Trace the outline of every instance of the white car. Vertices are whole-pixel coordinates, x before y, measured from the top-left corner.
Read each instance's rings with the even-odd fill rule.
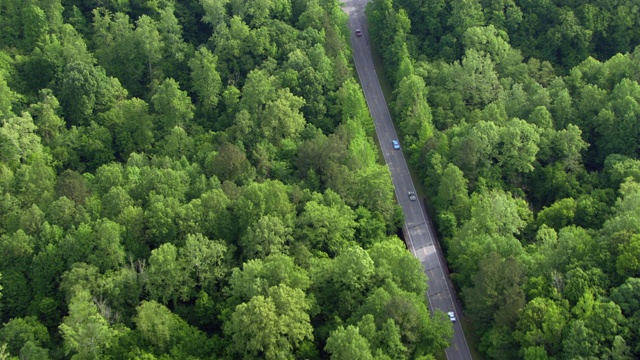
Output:
[[[451,311],[447,313],[451,321],[452,322],[456,322],[455,312]]]

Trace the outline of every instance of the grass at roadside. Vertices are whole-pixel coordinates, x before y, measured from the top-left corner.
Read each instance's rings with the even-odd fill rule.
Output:
[[[461,323],[465,337],[467,341],[472,358],[476,360],[483,360],[484,358],[478,350],[478,339],[475,334],[474,328],[472,323],[468,317],[463,317],[459,319]]]

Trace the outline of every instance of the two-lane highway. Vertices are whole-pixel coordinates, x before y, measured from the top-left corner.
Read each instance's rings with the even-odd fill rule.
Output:
[[[447,272],[445,270],[443,256],[437,243],[437,239],[421,201],[409,199],[408,193],[415,190],[402,150],[393,149],[392,140],[398,139],[372,60],[364,8],[369,0],[345,0],[344,9],[349,16],[349,24],[356,68],[375,127],[385,161],[391,173],[397,199],[403,210],[405,217],[405,232],[408,238],[407,243],[410,250],[421,262],[428,277],[428,286],[427,297],[431,311],[441,310],[446,313],[452,311],[458,316],[461,312]],[[447,360],[472,359],[460,323],[453,323],[454,335],[451,346],[446,349]],[[355,29],[362,29],[362,37],[355,36]]]

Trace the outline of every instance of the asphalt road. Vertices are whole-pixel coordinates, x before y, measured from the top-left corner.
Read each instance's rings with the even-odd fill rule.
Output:
[[[397,199],[403,210],[405,217],[405,231],[408,249],[421,261],[428,279],[427,297],[430,310],[454,311],[457,316],[462,313],[450,280],[443,256],[431,222],[420,200],[410,201],[407,192],[415,190],[402,150],[393,150],[392,140],[398,139],[374,66],[369,45],[370,41],[364,9],[368,0],[345,0],[343,8],[349,16],[349,24],[356,68],[376,130],[385,161],[391,173]],[[472,359],[461,325],[457,322],[453,324],[454,334],[451,346],[446,349],[447,359],[452,360]],[[356,38],[355,29],[361,29],[364,35]]]

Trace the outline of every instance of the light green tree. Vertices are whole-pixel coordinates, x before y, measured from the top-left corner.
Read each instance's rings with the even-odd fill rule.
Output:
[[[157,129],[162,134],[176,126],[187,126],[194,116],[194,107],[186,92],[180,89],[179,85],[173,78],[168,78],[161,83],[156,90],[151,100],[155,111],[159,116]]]
[[[542,347],[548,356],[554,356],[561,351],[561,343],[563,330],[567,324],[569,317],[568,311],[563,305],[556,302],[551,299],[538,297],[531,300],[523,309],[517,324],[517,330],[513,336],[519,341],[523,348],[538,346]]]
[[[331,360],[373,360],[374,358],[371,352],[370,345],[366,338],[359,333],[359,328],[350,324],[346,329],[341,326],[332,332],[326,343],[325,350],[331,354]]]
[[[0,159],[14,169],[21,163],[26,162],[30,155],[36,153],[42,153],[43,149],[40,138],[36,132],[37,128],[33,121],[33,119],[29,113],[25,112],[20,117],[16,116],[8,118],[2,121],[2,125],[0,128]]]
[[[175,307],[178,299],[186,300],[189,294],[189,290],[193,287],[193,280],[189,278],[189,274],[184,267],[182,263],[178,261],[178,250],[173,244],[165,243],[158,248],[152,251],[149,260],[149,267],[147,273],[148,279],[147,288],[152,299],[157,300],[166,305],[170,299]]]
[[[39,322],[37,318],[32,316],[21,318],[14,318],[5,323],[0,331],[0,343],[6,343],[8,352],[14,354],[22,354],[23,351],[28,351],[32,349],[37,352],[42,352],[43,348],[50,346],[50,337],[45,326]],[[48,360],[48,355],[43,358]],[[35,359],[41,359],[39,356]]]
[[[185,245],[179,249],[179,261],[190,274],[197,285],[203,288],[208,289],[215,284],[226,275],[227,271],[225,264],[225,260],[227,247],[223,242],[210,240],[201,234],[189,234],[186,238]]]
[[[205,47],[201,47],[195,54],[193,58],[189,60],[188,64],[191,70],[191,76],[192,86],[197,95],[201,103],[205,108],[210,110],[216,106],[220,98],[220,93],[222,86],[221,78],[216,68],[217,58]],[[217,1],[211,1],[215,3]]]
[[[293,352],[304,340],[313,340],[313,335],[308,312],[310,305],[302,290],[291,288],[282,284],[268,289],[267,296],[257,295],[247,302],[237,306],[225,328],[231,337],[234,351],[238,354],[245,357],[263,357],[267,359],[294,359]]]
[[[343,250],[349,247],[349,245],[354,243],[354,237],[356,224],[354,210],[343,204],[338,204],[334,206],[330,206],[324,205],[315,201],[310,201],[305,204],[304,211],[298,218],[299,230],[300,235],[307,239],[313,247],[317,248],[330,254],[338,254]]]
[[[257,223],[249,227],[244,235],[240,238],[240,244],[243,248],[243,254],[246,259],[260,258],[262,259],[271,254],[286,253],[288,248],[288,244],[293,243],[293,229],[285,225],[282,220],[277,217],[267,215],[260,218]]]
[[[103,125],[109,128],[113,135],[115,143],[115,150],[121,160],[127,159],[132,152],[144,152],[150,150],[154,140],[153,129],[153,119],[149,112],[149,106],[145,101],[136,98],[126,100],[117,102],[110,110],[99,115],[99,118]]]
[[[200,4],[204,9],[205,14],[201,20],[209,24],[215,29],[219,26],[218,25],[226,21],[228,17],[226,13],[225,7],[229,0],[199,0]]]
[[[93,301],[90,293],[86,290],[79,290],[72,297],[69,304],[69,315],[65,317],[63,322],[59,327],[61,333],[64,340],[64,347],[66,355],[71,355],[71,359],[99,359],[117,335],[117,332],[109,326],[108,322],[98,313],[98,309]]]

